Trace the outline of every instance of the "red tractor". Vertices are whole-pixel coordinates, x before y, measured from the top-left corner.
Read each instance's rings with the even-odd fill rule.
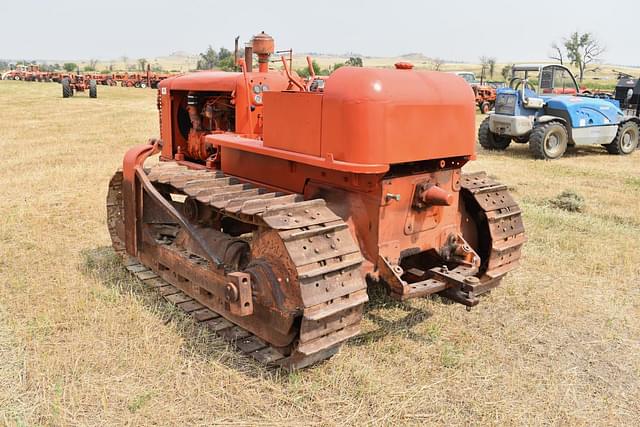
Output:
[[[479,109],[482,114],[486,114],[493,109],[495,104],[496,98],[496,90],[494,87],[487,85],[478,85],[472,87],[474,91],[476,104],[477,104]]]
[[[79,74],[67,74],[62,76],[61,81],[63,98],[68,98],[73,96],[75,92],[82,92],[89,91],[89,98],[97,98],[97,83],[95,79],[91,79],[78,73]]]
[[[254,37],[238,64],[242,72],[199,72],[169,78],[159,83],[158,96],[160,138],[130,149],[124,156],[123,168],[112,177],[107,197],[108,225],[115,251],[122,256],[128,269],[196,319],[233,342],[243,352],[263,362],[295,370],[332,356],[345,341],[357,335],[368,295],[366,282],[383,284],[394,299],[403,300],[436,294],[471,308],[519,264],[525,238],[521,212],[506,187],[483,173],[462,174],[461,168],[475,157],[475,115],[473,90],[462,79],[446,73],[416,71],[408,63],[397,63],[395,69],[342,67],[324,79],[300,80],[282,56],[282,71],[269,70],[269,58],[274,52],[274,39],[263,33]],[[257,71],[252,68],[253,53],[259,57]]]

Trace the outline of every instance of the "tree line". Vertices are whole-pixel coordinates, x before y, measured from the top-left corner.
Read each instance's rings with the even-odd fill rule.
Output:
[[[234,62],[234,53],[222,46],[217,52],[210,44],[205,51],[199,54],[199,58],[197,62],[197,70],[206,70],[219,69],[225,71],[232,71],[236,69]],[[363,67],[363,61],[361,57],[352,56],[344,62],[340,63],[336,63],[324,69],[313,59],[312,66],[316,75],[329,75],[330,73],[343,66]],[[308,67],[303,67],[295,70],[300,77],[308,77],[310,73]]]

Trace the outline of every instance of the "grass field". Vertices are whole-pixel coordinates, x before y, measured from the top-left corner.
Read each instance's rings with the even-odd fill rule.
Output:
[[[294,375],[266,369],[239,355],[166,304],[125,273],[112,253],[105,221],[105,199],[108,181],[127,148],[158,134],[154,90],[100,87],[97,100],[82,94],[62,100],[60,85],[0,81],[0,150],[2,154],[0,222],[0,425],[140,425],[283,424],[294,425],[418,424],[499,425],[532,424],[639,425],[640,414],[640,150],[628,157],[608,156],[600,146],[571,150],[561,161],[532,161],[525,146],[516,145],[503,153],[478,152],[478,160],[464,168],[468,171],[484,170],[508,184],[523,209],[528,236],[522,267],[471,311],[435,298],[396,304],[375,292],[363,323],[363,335],[347,343],[337,357]],[[564,190],[573,190],[586,199],[583,211],[571,213],[555,207],[550,201]]]

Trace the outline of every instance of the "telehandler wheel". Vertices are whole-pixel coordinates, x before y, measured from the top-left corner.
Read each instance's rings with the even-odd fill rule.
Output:
[[[67,98],[73,95],[73,90],[70,84],[70,82],[68,78],[64,78],[61,82],[62,88],[62,92],[63,98]]]
[[[491,150],[505,150],[509,146],[511,142],[511,138],[507,136],[498,135],[492,132],[489,127],[489,122],[490,118],[486,117],[480,126],[478,133],[478,137],[480,145],[484,148]]]
[[[635,122],[629,121],[619,126],[615,139],[609,144],[605,145],[605,147],[610,154],[619,154],[624,155],[631,154],[638,146],[639,130],[638,126]]]
[[[480,108],[481,113],[483,114],[487,114],[491,109],[491,105],[489,102],[485,101],[486,102],[481,103]]]
[[[550,122],[534,127],[529,140],[529,149],[536,158],[550,160],[560,158],[566,151],[568,144],[568,132],[565,126],[559,122]]]
[[[90,80],[89,85],[89,94],[90,98],[97,98],[97,84],[95,80]]]
[[[513,137],[513,141],[520,144],[526,144],[529,142],[530,134],[525,134],[527,135]]]

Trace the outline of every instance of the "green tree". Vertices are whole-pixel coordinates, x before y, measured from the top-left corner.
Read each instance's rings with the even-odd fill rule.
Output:
[[[310,76],[310,73],[308,67],[304,67],[296,70],[297,74],[302,77],[306,77],[305,78]],[[315,74],[318,75],[322,75],[322,71],[319,64],[314,60],[312,60],[312,66]]]
[[[363,67],[363,61],[361,57],[350,57],[345,63],[345,65],[349,66],[358,67]]]
[[[218,55],[211,45],[209,45],[206,51],[200,54],[200,58],[197,63],[197,70],[208,70],[213,69],[217,65],[218,59]]]
[[[568,58],[574,66],[578,68],[579,74],[579,82],[583,81],[585,71],[588,64],[598,60],[605,50],[605,48],[601,46],[598,40],[589,32],[582,34],[576,31],[569,36],[569,38],[565,39],[564,44]]]
[[[84,71],[95,71],[97,67],[98,60],[94,59],[90,59],[88,65],[87,64],[84,68]]]
[[[491,76],[489,77],[493,79],[493,77],[495,72],[496,62],[496,58],[494,57],[490,57],[487,62],[489,75]]]
[[[511,75],[511,71],[514,64],[508,64],[503,67],[501,71],[501,74],[505,81],[507,81],[510,79]]]
[[[206,51],[200,54],[200,58],[197,62],[197,70],[208,70],[218,68],[227,71],[235,70],[236,66],[234,60],[233,52],[223,47],[221,47],[217,53],[210,44]]]
[[[236,68],[234,61],[234,57],[231,55],[219,60],[217,64],[217,67],[224,71],[234,71]]]
[[[68,72],[73,72],[77,70],[78,68],[77,64],[75,63],[64,63],[63,65],[63,69]]]
[[[482,56],[478,59],[480,59],[480,63],[482,67],[482,76],[486,76],[488,73],[492,79],[495,72],[496,60],[497,59],[493,57],[483,56]]]
[[[233,53],[229,50],[223,47],[221,47],[218,52],[217,57],[218,61],[221,61],[229,58],[233,58]]]
[[[138,61],[137,60],[141,72],[145,72],[146,70],[146,66],[148,61],[144,58],[139,58]]]

